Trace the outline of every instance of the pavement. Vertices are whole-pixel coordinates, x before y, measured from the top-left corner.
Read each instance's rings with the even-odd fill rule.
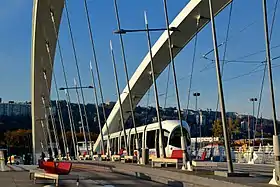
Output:
[[[218,163],[218,167],[214,168],[206,167],[201,167],[195,168],[193,172],[183,171],[174,167],[162,168],[153,168],[149,165],[143,166],[139,166],[135,164],[125,164],[117,162],[102,162],[84,161],[88,164],[93,165],[99,165],[101,168],[106,166],[117,172],[121,172],[137,176],[141,175],[151,180],[161,182],[167,184],[171,182],[182,183],[178,186],[219,186],[219,187],[223,186],[228,187],[233,186],[239,187],[244,186],[251,187],[272,186],[267,184],[272,177],[273,166],[269,165],[262,165],[254,164],[256,165],[242,164],[234,164],[235,172],[246,172],[250,173],[250,177],[231,177],[227,178],[213,175],[214,171],[226,171],[227,169],[226,163]]]
[[[149,181],[123,174],[114,172],[110,170],[106,167],[95,166],[89,165],[73,164],[71,175],[79,175],[80,181],[80,186],[83,187],[128,187],[132,186],[139,187],[148,186],[163,187],[168,186],[157,182]],[[46,184],[51,184],[50,181],[38,181],[38,183],[43,182],[43,184],[34,184],[32,180],[29,179],[29,174],[28,169],[33,169],[37,166],[12,165],[12,166],[8,165],[6,168],[6,172],[0,172],[0,187],[40,187],[48,185]],[[72,180],[68,180],[66,181],[62,181],[59,186],[64,187],[76,187],[76,181]]]
[[[3,187],[42,187],[42,185],[38,184],[33,184],[33,182],[29,180],[29,173],[25,171],[26,172],[10,171],[8,172],[0,172],[0,186]]]
[[[256,187],[269,187],[268,183],[272,176],[273,165],[269,165],[255,164],[256,165],[242,164],[234,164],[234,168],[236,172],[249,172],[251,177],[234,177],[226,178],[213,175],[214,170],[226,171],[227,167],[226,163],[219,163],[217,168],[198,167],[192,172],[190,172],[179,170],[173,167],[163,168],[153,168],[149,165],[144,166],[140,166],[136,164],[127,163],[125,164],[117,162],[108,162],[86,161],[81,162],[74,162],[72,169],[71,174],[75,175],[79,175],[80,181],[80,186],[103,186],[112,187],[123,186],[121,187],[130,186],[140,187],[145,186],[178,186],[197,187],[216,186],[223,187],[221,186],[230,187],[247,187],[251,186]],[[14,187],[18,186],[22,187],[33,186],[44,186],[44,184],[33,184],[33,181],[29,180],[29,175],[28,171],[38,167],[36,166],[12,165],[6,165],[7,172],[0,172],[0,187]],[[62,182],[60,186],[71,187],[76,185],[76,181],[67,180]]]

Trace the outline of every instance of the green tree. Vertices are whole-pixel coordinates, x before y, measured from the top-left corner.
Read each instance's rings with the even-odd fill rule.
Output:
[[[232,132],[234,134],[236,135],[234,136],[240,136],[241,132],[240,130],[241,128],[241,119],[240,118],[236,118],[233,123],[234,123],[234,128]]]
[[[222,137],[223,131],[222,127],[222,123],[220,119],[216,119],[218,120],[215,120],[213,125],[212,132],[215,138],[216,137]]]

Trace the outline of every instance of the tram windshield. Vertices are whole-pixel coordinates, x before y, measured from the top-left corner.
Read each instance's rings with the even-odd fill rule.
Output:
[[[172,133],[170,137],[169,145],[176,147],[179,147],[180,149],[181,145],[181,132],[180,127],[176,127]],[[191,140],[190,142],[190,137],[186,129],[184,127],[183,129],[183,133],[186,139],[186,142],[187,146],[190,146]]]

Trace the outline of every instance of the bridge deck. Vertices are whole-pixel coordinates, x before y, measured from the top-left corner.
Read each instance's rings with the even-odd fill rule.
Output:
[[[213,175],[214,172],[212,168],[198,167],[195,172],[190,172],[179,170],[174,167],[162,168],[153,168],[149,165],[143,166],[139,166],[136,164],[128,163],[130,164],[124,164],[116,162],[99,162],[85,161],[83,167],[87,167],[98,166],[102,168],[106,167],[110,170],[120,173],[123,173],[129,175],[135,175],[139,177],[159,182],[160,181],[166,184],[171,184],[175,182],[189,186],[193,185],[198,186],[216,186],[235,187],[242,186],[259,187],[272,186],[268,184],[268,183],[272,177],[272,171],[273,167],[270,165],[258,165],[238,164],[234,164],[235,171],[240,172],[250,172],[250,177],[234,177],[226,178],[218,176]],[[215,169],[222,171],[226,171],[226,163],[218,163],[218,167]]]

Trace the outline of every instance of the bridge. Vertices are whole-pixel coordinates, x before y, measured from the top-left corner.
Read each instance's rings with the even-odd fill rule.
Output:
[[[225,142],[225,146],[227,159],[227,167],[228,173],[234,173],[228,138],[225,114],[224,100],[219,59],[214,17],[224,10],[228,5],[232,3],[232,0],[191,0],[187,4],[175,18],[172,22],[169,23],[167,8],[166,6],[166,28],[162,29],[163,33],[149,50],[130,79],[129,79],[126,73],[127,84],[122,93],[118,93],[119,97],[108,118],[104,115],[105,124],[101,124],[100,118],[98,119],[100,131],[98,138],[92,146],[90,136],[86,137],[89,130],[86,111],[85,109],[79,108],[84,137],[87,149],[90,150],[90,157],[93,157],[95,153],[101,154],[112,159],[112,150],[118,150],[119,146],[114,147],[114,142],[108,139],[116,133],[120,131],[120,137],[124,137],[126,144],[130,144],[129,141],[133,142],[136,138],[137,163],[140,164],[140,154],[144,159],[144,153],[145,146],[142,139],[146,130],[142,131],[135,126],[134,115],[133,111],[137,105],[145,95],[150,88],[154,88],[155,92],[155,99],[157,100],[158,95],[155,83],[157,79],[166,68],[170,65],[174,79],[175,91],[177,98],[177,110],[181,111],[174,63],[174,59],[190,41],[195,40],[197,35],[207,24],[211,24],[212,30],[215,59],[217,70],[217,80]],[[69,32],[72,38],[71,27],[67,7],[67,1],[61,0],[52,0],[46,1],[34,0],[33,9],[32,32],[32,57],[31,61],[32,71],[32,125],[33,157],[35,164],[43,151],[46,151],[49,146],[52,150],[52,154],[54,154],[54,147],[58,148],[60,152],[62,148],[65,153],[70,151],[66,141],[59,145],[57,132],[52,113],[52,108],[50,100],[51,86],[55,87],[58,96],[59,95],[56,81],[53,73],[54,61],[57,49],[61,52],[59,44],[59,30],[63,11],[66,11],[67,19],[69,26]],[[90,20],[88,16],[87,1],[83,1],[86,10],[93,55],[92,61],[94,66],[91,69],[93,77],[93,88],[96,93],[98,87],[101,95],[101,104],[103,105],[102,87],[100,83],[100,76],[94,43]],[[184,135],[183,128],[188,129],[183,120],[179,111],[178,114],[178,121],[176,122],[181,131],[180,137],[183,163],[183,169],[193,170],[190,165],[191,155],[187,148],[188,136]],[[171,122],[161,121],[159,111],[157,114],[158,119],[154,126],[158,127],[159,143],[160,154],[158,160],[153,160],[162,163],[167,162],[166,150],[163,147],[163,125],[170,126]],[[75,136],[75,126],[71,112],[70,97],[68,91],[70,88],[65,77],[65,89],[66,94],[68,111],[74,149],[73,157],[78,160],[77,139]],[[139,30],[124,30],[120,25],[117,3],[115,1],[115,7],[118,23],[118,29],[115,33],[119,34],[121,45],[123,47],[122,35],[128,32],[139,32]],[[83,91],[77,59],[75,59],[78,73],[78,84],[75,85],[74,89],[80,89],[82,94],[80,99],[84,102]],[[124,130],[124,124],[130,117],[134,126],[131,130]],[[146,28],[142,31],[147,33],[148,40],[149,42],[149,32],[152,32],[146,20]],[[273,82],[271,81],[272,104],[275,114],[275,106],[273,92]],[[274,147],[279,147],[278,142],[278,134],[276,133],[274,137]],[[63,134],[64,125],[59,118],[62,139],[65,134]],[[125,50],[122,47],[122,55],[124,64],[126,68]],[[271,77],[271,61],[267,60],[269,72],[269,77]],[[276,161],[276,175],[279,176],[279,163]],[[133,157],[130,149],[134,149],[126,145],[129,156]],[[135,133],[134,138],[127,139],[126,136],[130,136],[130,132]],[[114,64],[114,49],[111,45],[111,53]],[[73,52],[75,57],[75,45],[72,37]],[[60,106],[58,100],[56,107],[60,113]],[[268,46],[267,51],[268,59],[271,59]],[[274,124],[276,129],[276,115],[274,114]],[[97,83],[96,85],[94,76],[96,76]],[[267,34],[267,24],[265,30]],[[269,44],[267,39],[265,44]],[[50,85],[54,81],[55,85]],[[116,85],[118,80],[116,76]],[[278,157],[277,153],[273,153]]]

